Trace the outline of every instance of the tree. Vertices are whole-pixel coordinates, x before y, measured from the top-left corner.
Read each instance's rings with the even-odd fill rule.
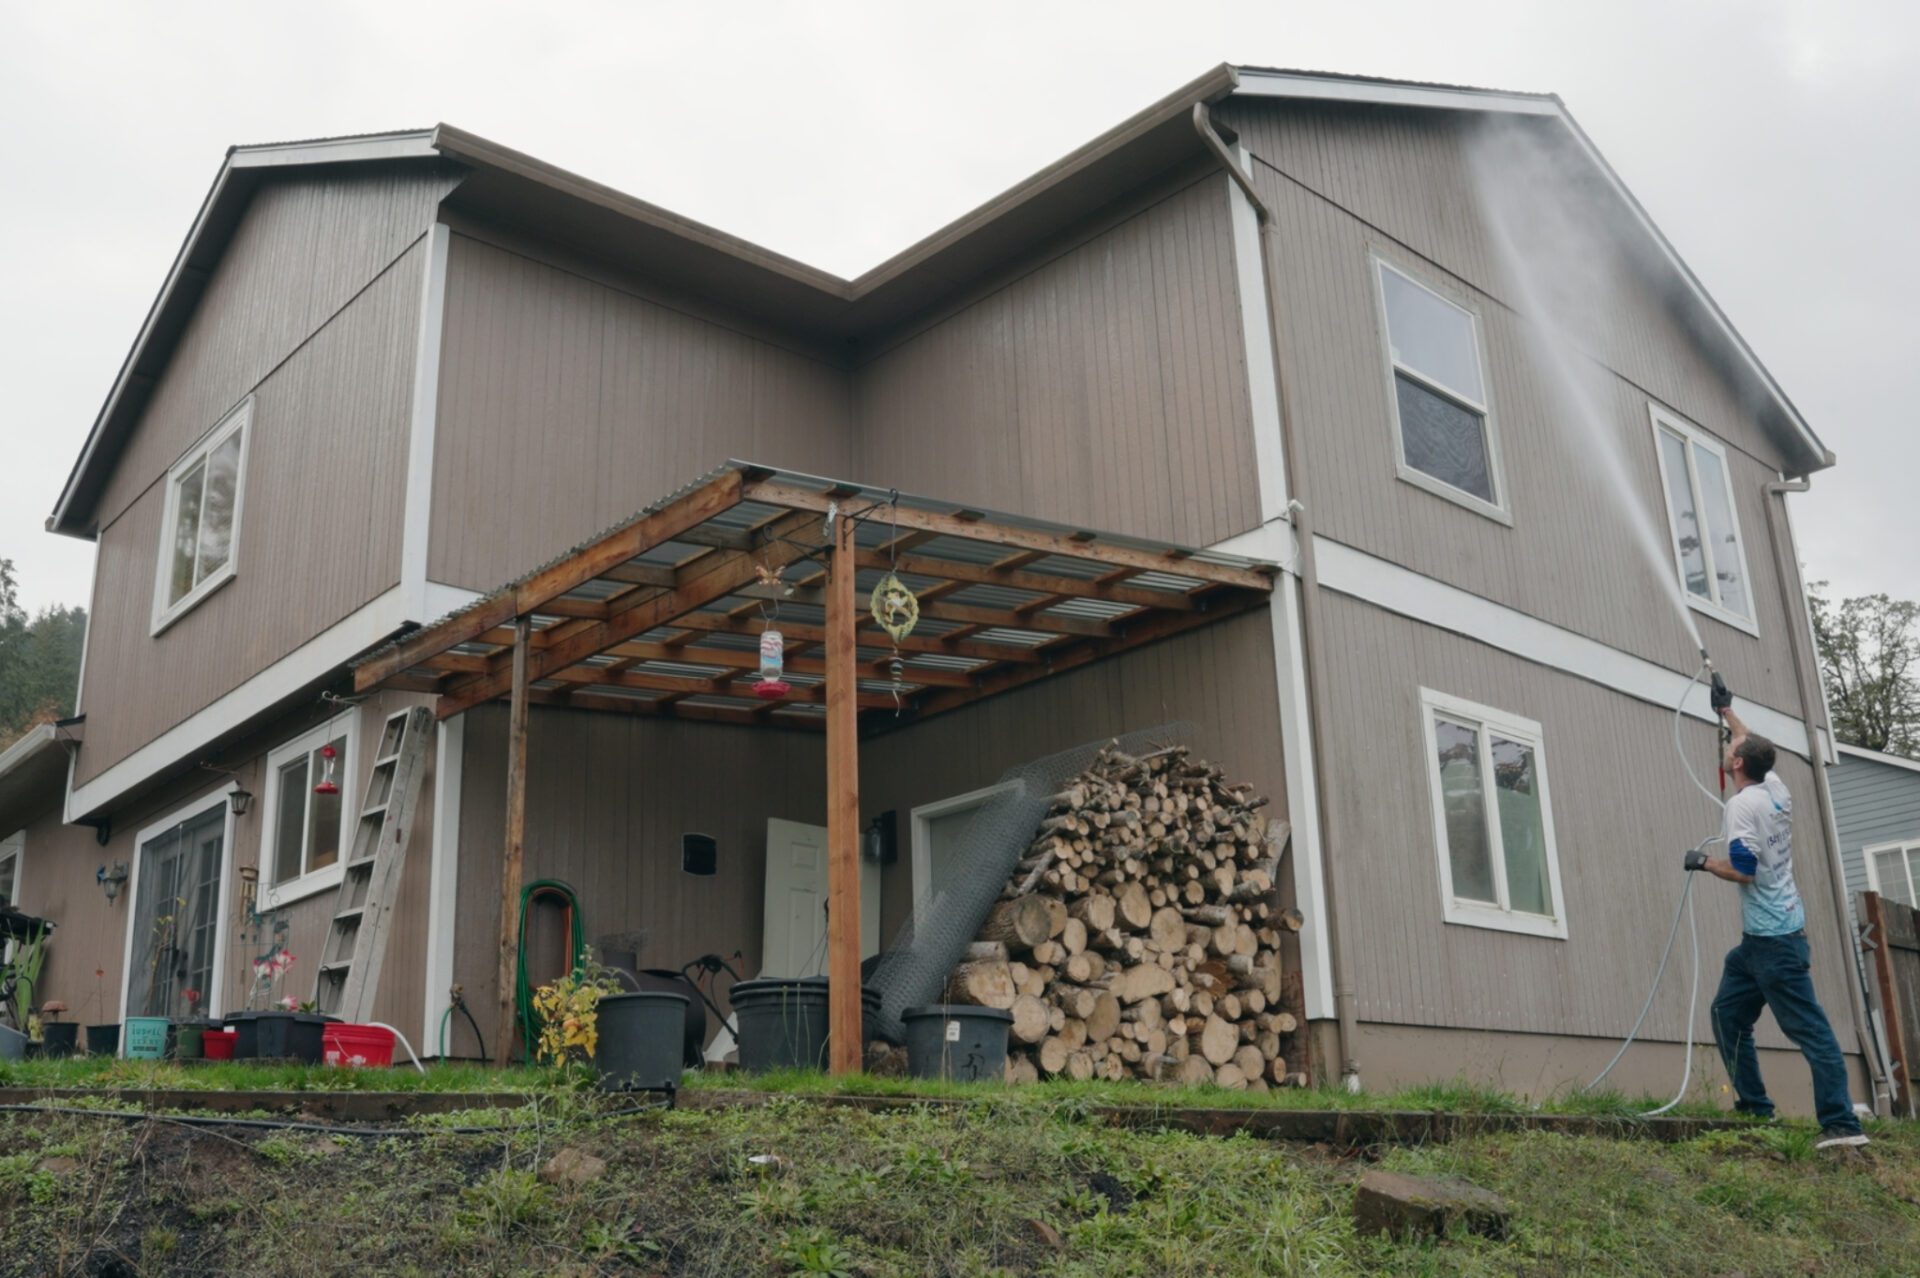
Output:
[[[1831,601],[1824,597],[1825,581],[1811,587],[1812,620],[1835,731],[1840,740],[1863,748],[1904,756],[1920,752],[1920,609],[1920,603],[1894,599],[1883,593]]]
[[[84,609],[52,605],[31,618],[19,604],[13,561],[0,558],[0,749],[10,744],[33,726],[73,714],[87,617]]]

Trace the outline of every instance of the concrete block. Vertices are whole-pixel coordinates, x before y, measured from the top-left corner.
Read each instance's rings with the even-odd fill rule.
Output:
[[[1362,1234],[1385,1233],[1398,1239],[1423,1235],[1441,1238],[1457,1225],[1473,1233],[1496,1239],[1505,1238],[1509,1211],[1501,1196],[1459,1179],[1419,1177],[1375,1169],[1366,1172],[1356,1190],[1353,1211],[1357,1230]]]

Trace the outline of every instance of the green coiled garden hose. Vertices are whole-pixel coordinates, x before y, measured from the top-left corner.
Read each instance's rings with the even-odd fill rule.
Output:
[[[527,883],[520,894],[515,991],[516,1020],[522,1037],[521,1057],[522,1063],[531,1063],[532,1045],[537,1033],[532,990],[528,975],[526,953],[527,931],[531,906],[537,895],[552,895],[560,898],[567,909],[571,934],[570,971],[578,972],[585,963],[584,926],[578,896],[569,884],[556,879],[542,879]]]

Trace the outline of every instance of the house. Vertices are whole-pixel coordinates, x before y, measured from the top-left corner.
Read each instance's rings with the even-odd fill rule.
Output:
[[[529,695],[523,878],[570,882],[596,936],[623,936],[648,968],[738,950],[748,972],[793,967],[794,921],[767,900],[813,871],[828,768],[812,695],[757,710],[722,653],[750,646],[767,600],[738,576],[749,558],[819,538],[824,502],[911,514],[945,531],[943,619],[907,657],[911,704],[893,718],[884,650],[864,646],[859,822],[895,812],[905,854],[865,872],[876,945],[907,918],[961,816],[1008,768],[1048,752],[1173,721],[1292,824],[1285,890],[1308,920],[1291,953],[1315,1071],[1381,1085],[1455,1074],[1540,1093],[1592,1075],[1633,1023],[1681,882],[1677,861],[1716,821],[1673,751],[1710,770],[1716,746],[1687,617],[1803,801],[1796,835],[1819,986],[1867,1095],[1860,1000],[1846,953],[1834,844],[1811,766],[1825,741],[1783,484],[1829,467],[1832,456],[1554,96],[1223,65],[854,281],[843,280],[451,127],[230,150],[54,508],[50,529],[98,544],[81,713],[62,810],[26,827],[25,904],[64,916],[47,987],[78,1008],[103,978],[109,1016],[202,990],[215,1011],[243,1001],[264,916],[304,961],[317,957],[373,752],[393,716],[421,704],[437,715],[375,1012],[434,1045],[454,985],[484,1020],[497,1005],[514,603],[606,638],[607,598],[532,590],[576,546],[652,548],[612,562],[633,586],[673,593],[697,554],[737,575],[691,627],[647,634],[609,677],[567,666]],[[1543,346],[1531,274],[1516,266],[1486,198],[1488,139],[1547,161],[1546,189],[1586,237],[1549,264],[1580,289],[1576,329]],[[1684,984],[1668,983],[1617,1083],[1654,1092],[1672,1086],[1689,1032]],[[397,636],[448,634],[483,615],[504,621],[422,673],[383,660]],[[1806,1104],[1806,1075],[1769,1022],[1760,1041],[1782,1094]],[[1738,926],[1731,892],[1699,894],[1708,960]],[[1043,553],[1085,578],[1107,565],[1106,598],[1035,584]],[[711,837],[717,873],[681,872],[684,834]],[[1231,602],[1197,623],[1167,592],[1205,588]],[[125,864],[129,890],[108,902],[95,871]],[[1561,383],[1579,382],[1582,428],[1568,430]],[[717,494],[708,522],[685,519],[698,492]],[[457,1022],[449,1052],[481,1048]],[[703,662],[669,660],[698,638]]]
[[[1838,758],[1829,769],[1840,849],[1850,899],[1855,892],[1871,891],[1910,906],[1920,904],[1920,761],[1842,743],[1837,746]]]

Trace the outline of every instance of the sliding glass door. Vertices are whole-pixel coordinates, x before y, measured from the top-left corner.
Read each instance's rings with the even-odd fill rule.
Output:
[[[222,800],[147,838],[139,850],[127,992],[127,1014],[182,1017],[212,1009],[227,804]]]

